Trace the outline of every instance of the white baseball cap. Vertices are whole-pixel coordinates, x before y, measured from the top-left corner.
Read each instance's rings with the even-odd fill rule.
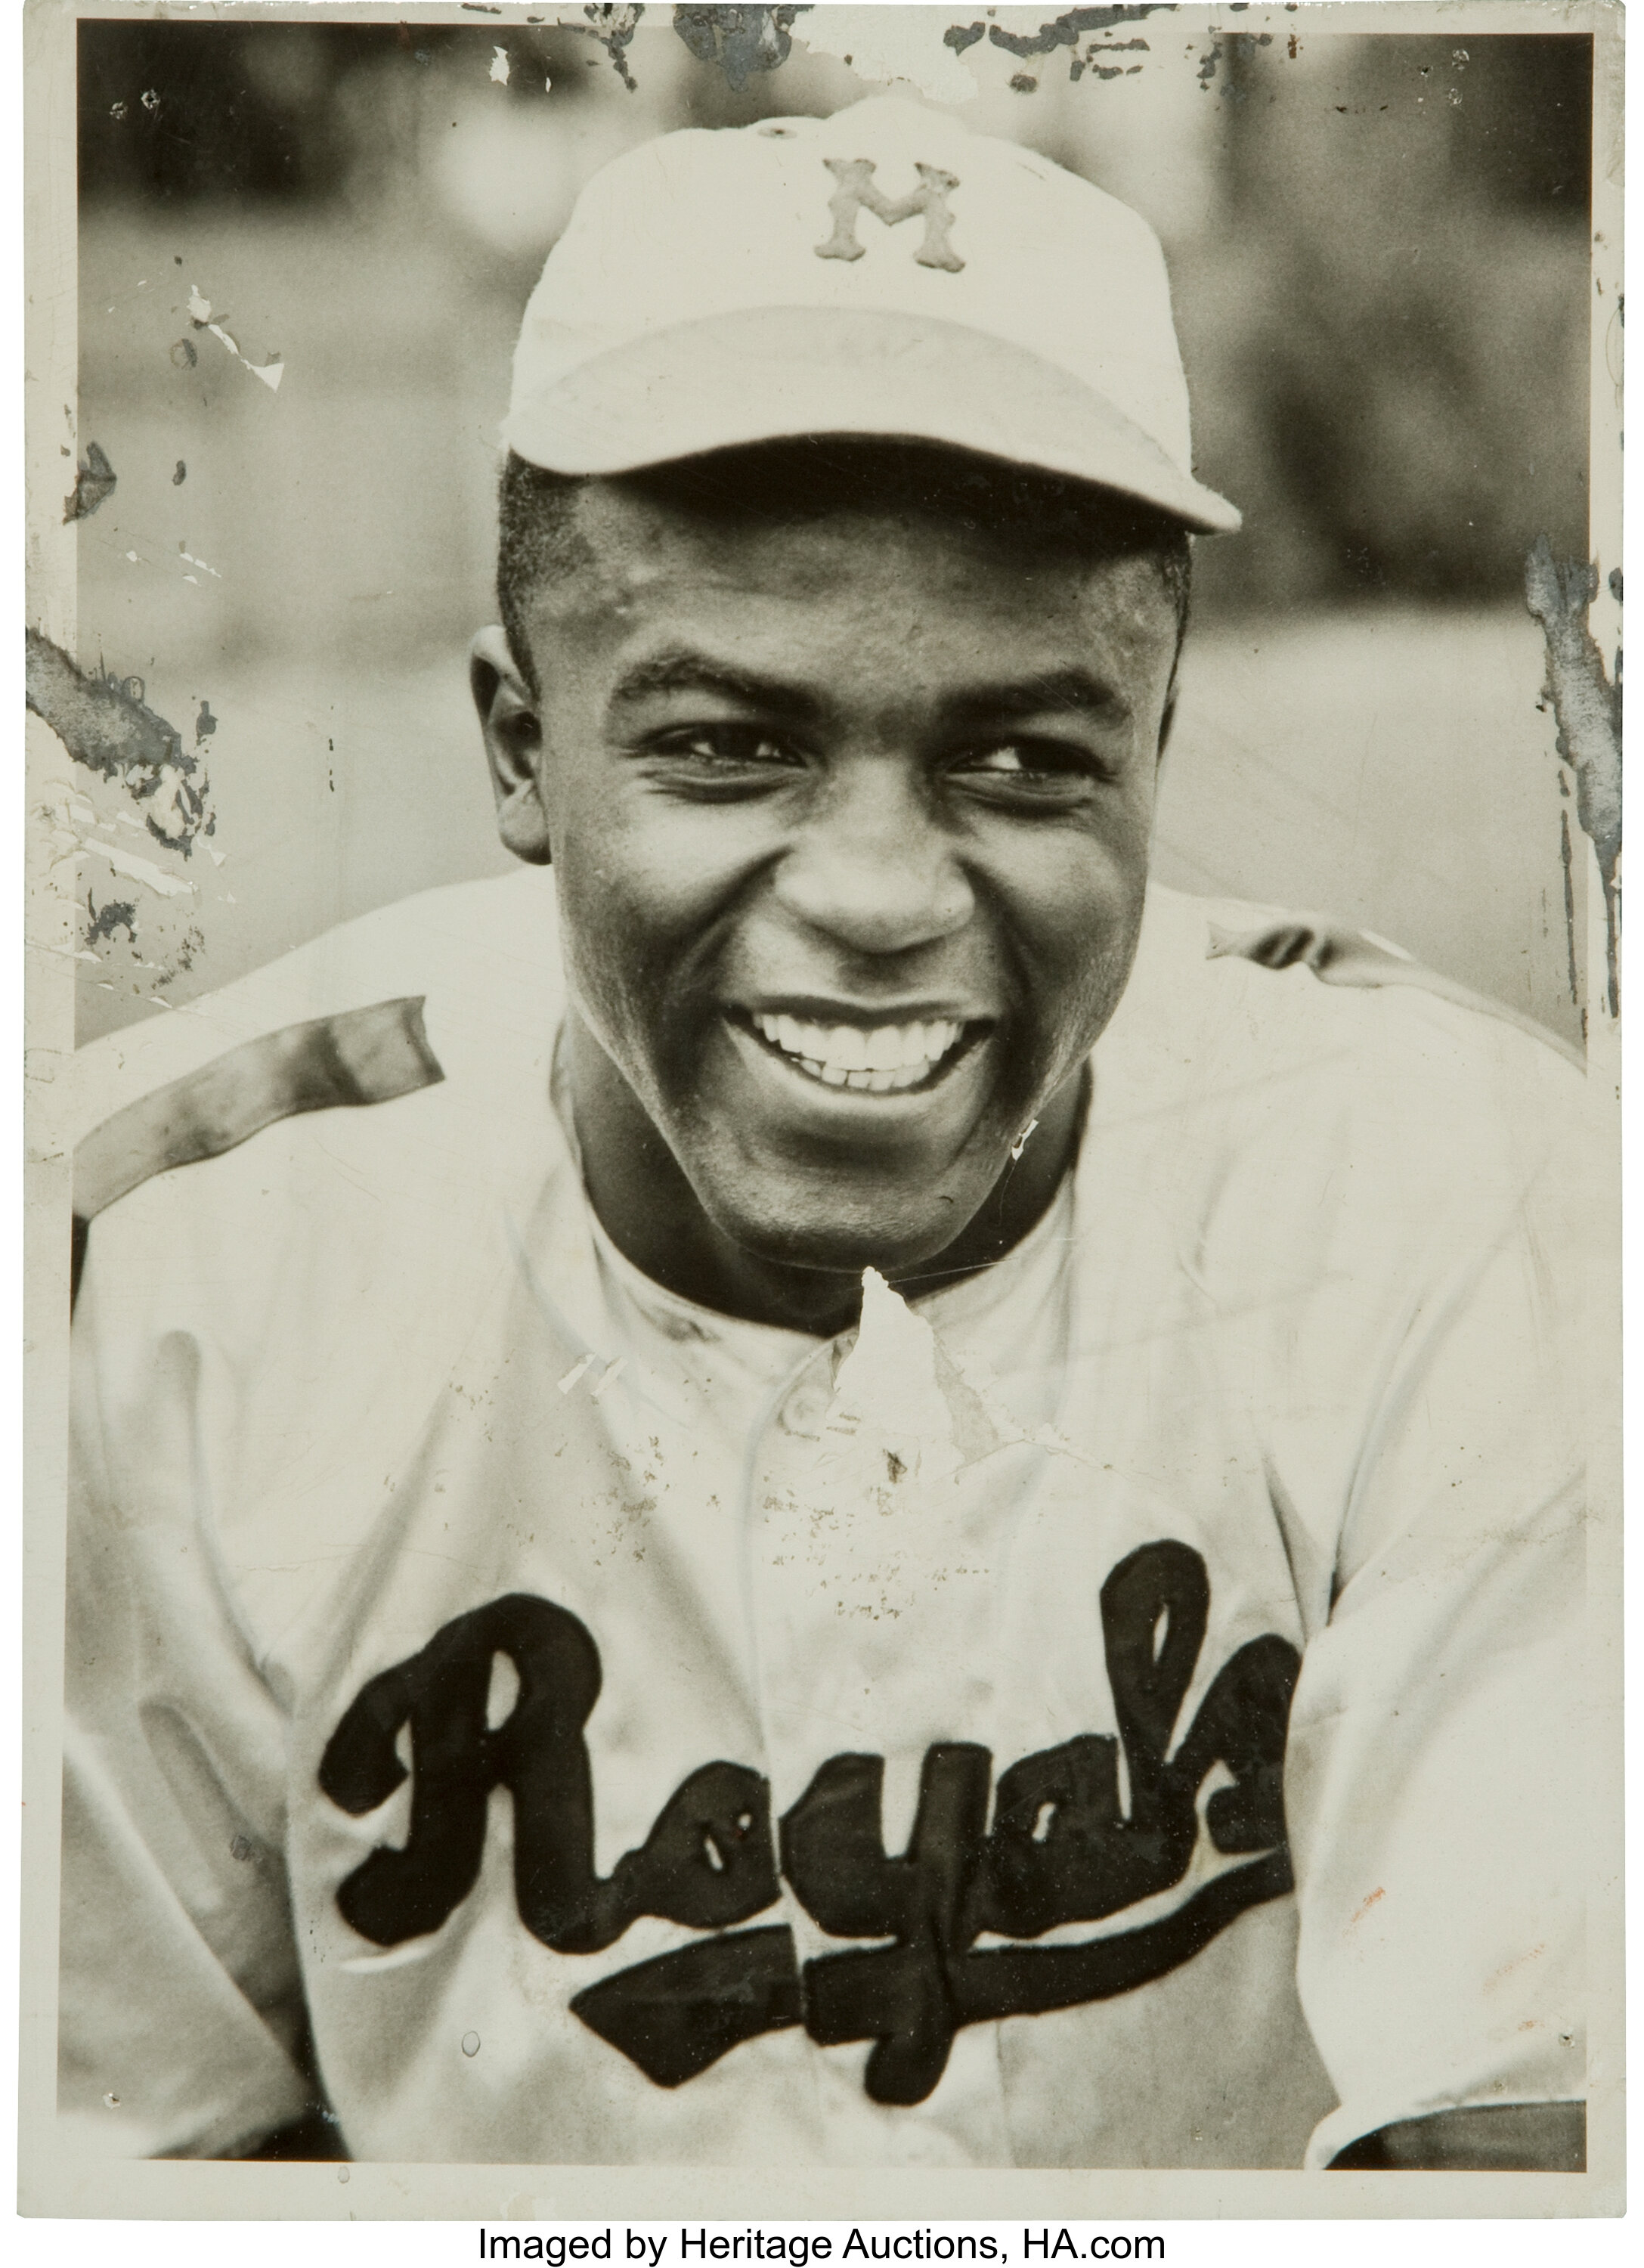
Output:
[[[756,441],[823,434],[921,438],[1061,474],[1138,498],[1200,531],[1234,531],[1241,515],[1193,476],[1188,401],[1160,244],[1138,214],[1071,173],[1019,145],[972,133],[953,116],[895,98],[874,98],[824,118],[782,117],[738,129],[679,130],[633,150],[590,179],[528,304],[517,347],[504,440],[524,460],[564,474],[609,475]]]

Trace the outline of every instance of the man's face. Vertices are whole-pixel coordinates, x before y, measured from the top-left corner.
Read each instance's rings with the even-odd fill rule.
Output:
[[[1176,614],[1153,561],[1044,556],[948,517],[852,513],[780,526],[716,519],[596,482],[577,505],[592,561],[537,594],[528,624],[542,684],[539,744],[529,759],[556,871],[568,972],[582,1020],[674,1159],[713,1230],[760,1261],[828,1271],[906,1270],[952,1244],[1002,1176],[1018,1137],[1075,1077],[1126,983],[1141,919],[1158,747],[1176,648]]]

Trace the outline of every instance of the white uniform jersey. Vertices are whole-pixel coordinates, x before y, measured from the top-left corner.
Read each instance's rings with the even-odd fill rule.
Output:
[[[85,1145],[96,1218],[77,1311],[60,2090],[88,2150],[194,2154],[241,2148],[305,2111],[317,2073],[352,2155],[397,2161],[1237,2167],[1318,2164],[1381,2124],[1450,2106],[1575,2099],[1585,2092],[1580,1989],[1582,1539],[1575,1391],[1560,1298],[1578,1229],[1564,1178],[1581,1081],[1552,1046],[1412,981],[1367,987],[1351,958],[1256,909],[1152,893],[1134,976],[1096,1056],[1078,1162],[1039,1227],[995,1269],[911,1305],[870,1277],[860,1329],[825,1341],[727,1319],[658,1289],[617,1255],[591,1216],[553,1067],[562,1001],[547,876],[439,891],[349,926],[158,1031],[99,1043],[109,1106],[244,1043]]]

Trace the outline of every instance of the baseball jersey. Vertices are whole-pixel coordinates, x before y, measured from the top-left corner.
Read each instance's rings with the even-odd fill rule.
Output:
[[[555,1047],[564,1006],[549,875],[434,892],[334,932],[163,1029],[101,1042],[88,1073],[122,1114],[81,1150],[90,1234],[76,1318],[59,2104],[87,2150],[192,2155],[245,2149],[326,2095],[351,2155],[410,2161],[1319,2167],[1358,2135],[1435,2109],[1582,2096],[1582,1403],[1567,1314],[1579,1285],[1578,1075],[1555,1049],[1362,939],[1153,889],[1130,986],[1093,1056],[1079,1154],[1046,1214],[1005,1259],[927,1298],[904,1299],[870,1270],[858,1326],[826,1340],[719,1315],[649,1281],[616,1250],[589,1207]]]

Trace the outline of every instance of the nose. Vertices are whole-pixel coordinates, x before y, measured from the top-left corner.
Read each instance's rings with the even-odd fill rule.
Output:
[[[877,955],[906,953],[948,938],[965,927],[975,909],[974,894],[950,839],[902,763],[885,756],[841,768],[821,808],[814,812],[775,872],[776,899],[791,916],[848,950]]]

